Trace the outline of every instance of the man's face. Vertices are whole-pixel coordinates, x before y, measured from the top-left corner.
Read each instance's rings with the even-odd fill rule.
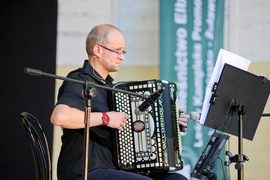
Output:
[[[110,72],[115,72],[119,71],[121,63],[121,61],[125,60],[125,55],[123,54],[123,50],[125,47],[125,43],[124,38],[121,32],[117,31],[118,30],[114,30],[110,32],[108,36],[108,43],[104,45],[102,44],[103,47],[101,47],[103,50],[101,55],[101,59],[105,60],[103,62],[104,68],[105,68]],[[116,52],[112,52],[111,50],[115,51]]]

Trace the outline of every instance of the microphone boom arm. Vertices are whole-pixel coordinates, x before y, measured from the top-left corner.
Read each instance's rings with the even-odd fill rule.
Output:
[[[50,77],[57,79],[65,80],[84,85],[88,84],[86,85],[89,87],[95,88],[100,88],[109,90],[115,92],[119,92],[127,94],[138,97],[142,98],[143,100],[147,98],[146,97],[142,95],[132,92],[120,89],[118,89],[106,86],[96,84],[92,82],[87,81],[83,81],[75,79],[64,77],[48,73],[40,71],[40,70],[29,68],[25,68],[24,71],[27,74],[38,76],[44,75]]]

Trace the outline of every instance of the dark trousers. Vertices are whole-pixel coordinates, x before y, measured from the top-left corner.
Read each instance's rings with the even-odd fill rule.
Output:
[[[96,169],[89,172],[88,173],[88,180],[186,180],[188,179],[179,174],[175,173],[163,173],[151,174],[149,177],[138,174],[122,171],[118,170],[108,169]],[[82,178],[83,177],[78,177],[74,180],[81,180]]]

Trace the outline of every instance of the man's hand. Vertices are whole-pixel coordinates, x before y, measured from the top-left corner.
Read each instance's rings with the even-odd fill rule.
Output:
[[[112,112],[107,112],[108,116],[109,116],[110,120],[109,124],[106,126],[112,127],[110,128],[115,128],[121,130],[123,130],[123,127],[125,127],[126,120],[129,118],[131,118],[126,114],[121,112],[117,112],[111,111]]]
[[[186,112],[185,111],[181,109],[179,109],[179,116],[177,120],[178,123],[180,123],[178,124],[182,126],[181,131],[186,132],[188,124],[188,120],[190,117],[190,115],[186,114],[182,114]]]

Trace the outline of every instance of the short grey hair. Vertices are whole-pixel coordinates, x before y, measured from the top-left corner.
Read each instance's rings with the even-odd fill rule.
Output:
[[[86,51],[88,55],[89,56],[93,56],[95,55],[93,51],[93,47],[97,44],[106,45],[104,44],[108,43],[108,36],[109,32],[113,30],[117,30],[122,33],[119,29],[112,25],[108,24],[100,24],[102,25],[95,26],[89,33],[86,39]]]

